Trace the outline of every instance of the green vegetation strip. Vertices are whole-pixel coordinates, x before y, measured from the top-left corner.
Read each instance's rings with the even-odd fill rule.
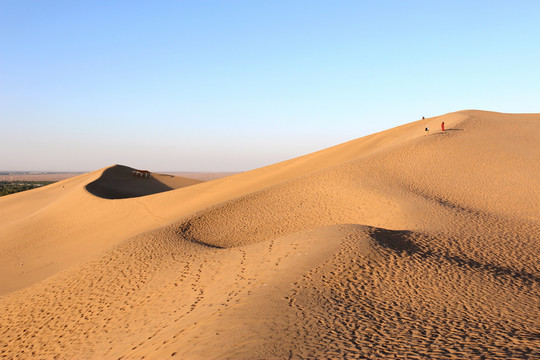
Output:
[[[23,191],[29,190],[47,185],[54,183],[56,181],[28,181],[17,180],[13,181],[0,181],[0,196],[4,196]]]

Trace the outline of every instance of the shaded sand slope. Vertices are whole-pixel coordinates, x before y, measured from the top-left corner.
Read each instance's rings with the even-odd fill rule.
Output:
[[[432,130],[443,120],[451,131],[423,136],[421,123],[414,123],[273,166],[185,188],[139,198],[112,201],[89,196],[79,200],[103,210],[116,221],[117,228],[130,224],[138,235],[127,238],[129,232],[119,230],[93,259],[67,268],[53,276],[0,298],[0,356],[7,358],[180,358],[184,359],[263,358],[539,358],[538,334],[540,227],[538,159],[540,155],[540,116],[467,111],[431,119]],[[112,214],[137,202],[162,220],[152,223],[136,211],[124,209],[130,221]],[[73,192],[99,177],[99,172],[81,177],[72,186]],[[94,237],[116,227],[98,217],[100,226]],[[36,199],[34,206],[44,213],[52,211]],[[18,202],[12,198],[6,203],[15,208]],[[15,225],[14,218],[0,229]],[[24,212],[26,223],[32,217]]]
[[[125,166],[117,165],[104,170],[98,179],[86,185],[86,190],[92,194],[99,197],[109,199],[120,199],[137,197],[159,193],[197,184],[202,182],[202,181],[169,175],[157,174],[153,173],[147,178],[136,177],[133,173],[135,169]]]

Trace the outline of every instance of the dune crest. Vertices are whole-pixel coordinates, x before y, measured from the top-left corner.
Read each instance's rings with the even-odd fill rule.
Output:
[[[164,178],[133,179],[129,168],[117,166],[72,178],[46,187],[0,198],[0,356],[4,358],[199,358],[212,359],[235,358],[491,358],[540,358],[537,315],[540,291],[540,114],[506,114],[469,110],[418,121],[263,168],[191,186],[175,187]],[[424,132],[426,121],[432,130],[427,137]],[[436,130],[444,120],[447,131]]]

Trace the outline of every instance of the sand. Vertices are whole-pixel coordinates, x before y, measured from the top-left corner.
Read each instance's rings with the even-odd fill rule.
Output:
[[[171,175],[178,177],[181,177],[195,179],[203,181],[207,181],[225,177],[233,175],[239,172],[164,172],[164,174]]]
[[[540,358],[539,322],[540,292],[539,256],[540,252],[540,114],[506,114],[478,111],[463,111],[428,119],[431,134],[424,135],[425,121],[415,122],[274,165],[198,184],[174,178],[131,179],[128,167],[114,166],[33,190],[0,198],[0,354],[1,358],[179,359],[274,358]],[[435,130],[443,120],[448,131]]]

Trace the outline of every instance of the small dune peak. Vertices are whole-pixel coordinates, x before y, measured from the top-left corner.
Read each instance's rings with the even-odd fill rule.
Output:
[[[168,191],[200,183],[202,181],[154,173],[147,170],[142,170],[120,165],[114,165],[104,170],[101,176],[96,180],[86,185],[86,190],[95,196],[106,199],[122,199],[139,197]]]

